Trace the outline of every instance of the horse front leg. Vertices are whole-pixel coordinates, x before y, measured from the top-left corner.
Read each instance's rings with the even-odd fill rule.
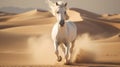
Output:
[[[75,40],[71,43],[70,52],[70,63],[74,62],[72,61],[73,55],[73,49],[75,45]]]
[[[65,52],[65,56],[66,62],[65,64],[69,64],[70,62],[69,63],[70,51],[70,44],[69,43],[65,43],[65,45],[67,48]]]
[[[65,54],[65,51],[66,49],[64,44],[61,44],[60,46],[64,54]]]
[[[55,53],[57,57],[57,61],[59,62],[63,59],[62,58],[59,54],[58,48],[59,44],[58,42],[54,42],[55,52]]]

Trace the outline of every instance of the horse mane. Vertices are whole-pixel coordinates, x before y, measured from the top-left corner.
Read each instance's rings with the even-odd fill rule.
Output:
[[[54,15],[55,15],[54,12],[56,7],[54,6],[56,6],[55,3],[51,2],[53,1],[47,0],[48,5],[50,9],[48,10]]]

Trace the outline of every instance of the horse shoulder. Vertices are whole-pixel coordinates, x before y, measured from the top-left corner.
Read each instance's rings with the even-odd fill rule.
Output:
[[[52,29],[52,32],[51,33],[52,39],[55,39],[57,35],[58,31],[58,24],[57,23],[55,24],[54,25]]]
[[[75,22],[67,21],[67,25],[70,30],[71,31],[72,31],[76,32],[77,30],[77,28],[75,24],[73,23]]]

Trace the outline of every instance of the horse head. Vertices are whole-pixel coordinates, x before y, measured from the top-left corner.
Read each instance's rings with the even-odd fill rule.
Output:
[[[49,5],[51,9],[51,13],[57,18],[57,22],[59,22],[60,26],[64,26],[65,20],[67,20],[69,18],[66,11],[67,9],[67,3],[62,2],[64,1],[59,1],[55,3],[54,3],[50,1],[49,4]]]

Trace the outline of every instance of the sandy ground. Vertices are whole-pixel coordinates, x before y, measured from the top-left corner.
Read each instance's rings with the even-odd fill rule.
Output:
[[[119,14],[115,16],[115,15],[110,17],[98,15],[94,13],[80,9],[75,8],[73,9],[68,11],[69,19],[75,23],[78,29],[78,37],[76,41],[74,51],[73,58],[73,65],[63,65],[64,63],[64,57],[62,61],[63,62],[58,63],[56,60],[56,57],[54,53],[53,43],[50,36],[51,32],[53,26],[56,21],[55,17],[52,16],[51,13],[47,12],[43,12],[39,10],[34,10],[24,13],[14,15],[10,15],[0,16],[1,21],[0,22],[0,64],[1,66],[8,65],[26,65],[39,66],[43,65],[47,67],[48,66],[54,66],[67,67],[71,66],[80,67],[78,66],[85,67],[94,66],[94,67],[98,66],[101,67],[105,66],[109,67],[113,66],[117,66],[119,67],[120,61],[120,24],[118,19],[120,18]],[[60,53],[63,57],[64,56],[60,48]],[[115,19],[116,17],[117,21]]]

